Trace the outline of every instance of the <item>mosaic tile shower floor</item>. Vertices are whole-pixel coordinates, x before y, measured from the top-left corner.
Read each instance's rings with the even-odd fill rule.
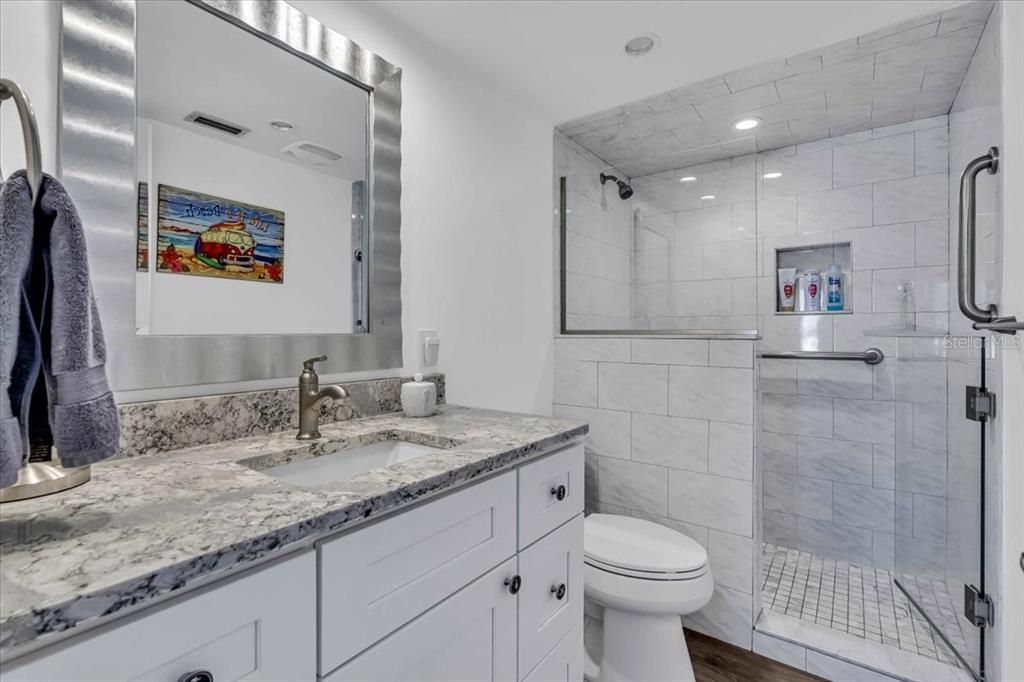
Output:
[[[953,665],[959,665],[954,655],[892,581],[894,575],[886,570],[869,566],[864,567],[815,555],[808,552],[765,543],[762,547],[761,575],[763,607],[786,615]],[[968,651],[956,605],[942,581],[897,574],[896,578],[915,596],[961,654],[967,655]]]

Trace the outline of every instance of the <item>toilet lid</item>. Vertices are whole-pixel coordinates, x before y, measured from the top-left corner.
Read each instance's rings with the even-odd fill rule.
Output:
[[[699,570],[707,564],[707,553],[701,545],[686,535],[661,525],[641,519],[610,514],[593,514],[585,518],[584,543],[585,557],[609,566],[625,569],[665,573],[681,573]]]

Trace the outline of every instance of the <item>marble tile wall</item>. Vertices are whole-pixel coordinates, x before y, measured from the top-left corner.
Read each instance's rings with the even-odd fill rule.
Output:
[[[120,404],[118,408],[121,430],[119,457],[130,457],[298,428],[298,402],[297,389],[289,388],[180,399]],[[401,411],[401,384],[412,379],[394,377],[344,383],[351,399],[338,404],[326,403],[321,410],[320,423],[371,416]],[[436,384],[438,404],[445,403],[445,378],[443,374],[427,374],[424,379]]]
[[[632,237],[630,201],[619,199],[617,186],[613,181],[602,186],[598,176],[604,171],[627,181],[627,177],[563,134],[556,131],[554,143],[555,187],[555,227],[558,232],[558,178],[567,177],[566,294],[567,325],[571,329],[628,329],[630,324],[631,284],[630,246]]]
[[[918,575],[941,576],[945,571],[947,438],[946,433],[947,357],[943,341],[949,308],[947,117],[938,117],[799,145],[758,155],[759,206],[772,202],[772,220],[757,235],[762,242],[758,305],[764,350],[860,350],[878,346],[887,358],[878,366],[847,362],[761,359],[759,372],[762,419],[758,442],[765,470],[763,484],[765,541],[854,562]],[[849,314],[775,316],[775,249],[847,241],[851,242],[851,270],[847,273]],[[915,330],[932,329],[931,336],[900,335],[889,330],[901,327],[904,282],[912,283]],[[776,180],[759,177],[767,172],[782,172]],[[788,213],[777,208],[780,202],[793,207]]]
[[[588,510],[642,517],[679,530],[706,546],[717,585],[711,603],[698,614],[687,617],[687,626],[750,649],[756,586],[754,578],[755,553],[754,424],[753,342],[679,339],[581,338],[560,337],[555,339],[555,415],[589,421],[591,428],[587,450],[587,490]]]

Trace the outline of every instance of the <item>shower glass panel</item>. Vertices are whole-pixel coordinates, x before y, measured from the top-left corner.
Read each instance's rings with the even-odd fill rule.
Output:
[[[753,154],[631,178],[572,142],[556,137],[556,200],[562,258],[563,333],[596,333],[755,336],[757,328],[757,278],[765,274],[757,237],[756,162]]]
[[[982,653],[982,632],[964,617],[964,585],[972,585],[984,590],[981,571],[983,514],[984,424],[965,418],[965,386],[985,386],[983,338],[949,337],[940,339],[900,339],[908,348],[902,361],[908,368],[897,375],[896,398],[913,398],[919,402],[897,402],[897,440],[895,448],[896,525],[893,559],[896,585],[910,601],[915,625],[919,617],[928,620],[937,643],[936,654],[940,660],[954,656],[961,665],[979,673]],[[923,378],[916,384],[924,391],[914,392],[912,375]]]

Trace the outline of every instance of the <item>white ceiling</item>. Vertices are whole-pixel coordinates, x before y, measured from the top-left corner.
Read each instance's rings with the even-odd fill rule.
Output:
[[[365,177],[368,93],[317,67],[187,2],[142,2],[138,4],[137,33],[137,115],[161,121],[204,136],[303,166],[314,171],[356,181]],[[310,141],[342,154],[342,159],[323,165],[310,165],[281,152],[282,146],[299,141]],[[183,120],[194,110],[250,128],[250,132],[237,138]],[[269,125],[271,120],[285,120],[295,125],[291,131],[279,132]]]
[[[976,2],[917,17],[811,51],[747,67],[571,121],[560,127],[561,131],[630,178],[775,148],[943,115],[949,111],[971,61],[991,9],[991,2]],[[750,131],[736,131],[732,123],[745,118],[759,118],[760,125]]]
[[[923,14],[943,10],[958,4],[958,0],[697,0],[665,2],[634,0],[533,0],[477,2],[430,0],[394,0],[359,4],[367,13],[402,25],[436,49],[446,52],[548,116],[554,124],[745,67],[811,50]],[[639,59],[626,56],[622,50],[627,39],[648,31],[658,34],[662,44],[653,52]]]

